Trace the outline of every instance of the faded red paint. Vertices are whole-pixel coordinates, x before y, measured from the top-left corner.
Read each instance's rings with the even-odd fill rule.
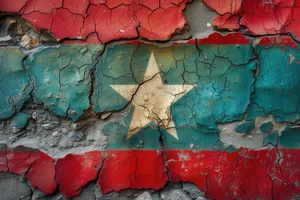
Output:
[[[223,35],[219,33],[215,32],[216,33],[211,34],[206,38],[200,39],[198,40],[198,44],[248,44],[250,43],[249,40],[240,33],[239,32],[227,34],[228,35]]]
[[[98,183],[103,193],[106,193],[114,191],[118,191],[129,188],[134,189],[147,189],[151,188],[156,190],[162,188],[168,180],[166,171],[162,157],[162,152],[153,150],[111,150],[107,152],[107,159],[105,162],[103,167],[100,172]]]
[[[217,16],[213,21],[214,26],[219,27],[217,28],[221,29],[238,30],[240,28],[239,21],[239,16],[237,15],[232,15],[228,13],[225,13],[227,14],[220,16],[222,15]]]
[[[197,44],[195,43],[202,44],[250,44],[250,43],[249,39],[239,32],[234,32],[223,35],[221,33],[215,32],[211,34],[208,37],[200,39],[192,39],[184,41],[176,41],[172,42],[172,45],[183,44]],[[151,42],[147,41],[134,40],[130,41],[121,42],[119,43],[123,45],[130,44],[151,44]]]
[[[53,0],[47,4],[43,1],[39,0],[26,0],[28,1],[23,0],[22,1],[26,3],[26,6],[24,5],[25,6],[23,12],[25,14],[29,14],[33,12],[38,12],[42,13],[49,14],[52,12],[52,9],[59,8],[63,6],[63,1],[61,0]],[[5,1],[8,2],[10,1]]]
[[[297,19],[293,17],[294,0],[279,0],[272,2],[268,2],[260,0],[245,0],[243,7],[244,14],[241,20],[241,24],[247,27],[249,32],[255,35],[274,34],[288,32],[289,25],[292,21]]]
[[[67,37],[70,38],[76,38],[80,37],[81,30],[83,26],[84,19],[81,15],[77,15],[73,13],[66,9],[57,9],[52,12],[52,23],[51,30],[54,34],[57,39],[62,39]]]
[[[214,10],[219,14],[222,15],[226,15],[224,14],[229,13],[234,14],[239,12],[241,8],[243,0],[204,0],[204,1],[208,6]]]
[[[95,34],[91,34],[85,39],[87,40],[65,40],[61,42],[64,44],[99,44],[99,40],[98,39],[97,34],[93,33]]]
[[[36,154],[32,155],[32,153],[36,150],[28,148],[26,148],[21,146],[13,149],[9,149],[8,147],[5,157],[6,155],[7,161],[7,165],[9,169],[9,172],[13,173],[18,175],[23,174],[29,169],[32,163],[36,158],[34,157],[39,156]]]
[[[140,36],[147,39],[152,40],[157,40],[157,38],[161,38],[158,40],[166,40],[170,38],[170,37],[175,31],[177,29],[181,30],[184,26],[186,23],[186,21],[181,19],[184,19],[184,16],[181,10],[177,7],[169,7],[165,9],[163,8],[157,9],[153,14],[151,10],[146,8],[142,8],[138,9],[136,15],[140,23],[140,29],[139,27]]]
[[[271,37],[267,37],[259,38],[259,45],[265,46],[276,45],[282,45],[291,47],[296,48],[298,48],[298,46],[296,42],[290,37],[286,36],[269,36]]]
[[[63,158],[57,160],[55,166],[54,160],[42,152],[32,149],[21,147],[13,149],[3,147],[0,155],[2,159],[7,157],[7,162],[2,162],[0,170],[17,174],[24,173],[33,186],[38,188],[47,194],[53,193],[57,189],[56,179],[59,185],[59,190],[68,198],[75,196],[80,194],[82,188],[90,181],[95,180],[99,177],[98,183],[102,192],[106,193],[130,188],[135,189],[152,188],[157,190],[163,188],[168,180],[167,172],[169,173],[171,182],[191,182],[197,185],[200,189],[204,191],[206,196],[215,199],[289,199],[300,193],[300,186],[296,183],[300,182],[300,149],[275,149],[277,148],[255,150],[242,148],[233,153],[218,151],[200,150],[202,151],[180,150],[166,150],[164,155],[162,151],[150,150],[110,150],[101,152],[96,150],[80,155],[74,155],[70,154]]]
[[[103,1],[93,0],[90,2],[87,0],[47,0],[43,1],[33,0],[14,1],[6,0],[2,0],[0,6],[0,10],[7,12],[19,13],[24,18],[31,22],[37,29],[45,29],[51,31],[58,40],[71,38],[84,39],[92,33],[97,33],[99,41],[104,43],[112,40],[125,39],[131,39],[141,37],[151,40],[168,40],[174,34],[177,29],[181,30],[187,22],[182,12],[186,5],[187,0],[165,0],[160,3],[159,0],[150,0],[146,1],[136,0],[117,0]]]
[[[298,41],[300,38],[300,29],[298,28],[300,24],[299,20],[300,18],[300,0],[278,0],[274,1],[256,0],[205,0],[206,4],[216,11],[220,15],[215,18],[214,22],[214,26],[220,29],[229,29],[237,30],[239,27],[239,25],[245,26],[248,32],[254,35],[279,34],[284,33],[291,33]]]
[[[18,12],[26,5],[26,1],[22,0],[16,0],[12,1],[6,0],[1,0],[0,6],[0,10],[6,12],[10,12],[15,13],[13,12]]]
[[[187,150],[186,151],[174,150],[168,150],[165,157],[170,174],[172,182],[191,182],[197,185],[209,198],[216,199],[287,199],[299,194],[300,190],[298,183],[300,180],[300,149],[281,149],[281,158],[275,148],[271,149],[263,149],[259,150],[241,149],[237,152],[232,153],[222,152],[203,151],[195,152]],[[275,185],[276,190],[272,189]]]
[[[85,38],[89,34],[93,32],[97,32],[99,38],[102,42],[106,42],[122,38],[129,39],[138,37],[138,32],[137,34],[136,27],[138,26],[138,22],[134,15],[135,10],[135,6],[133,5],[126,6],[124,5],[119,6],[113,9],[108,9],[105,5],[95,6],[91,5],[88,10],[88,15],[86,18],[82,32],[82,37]]]
[[[98,176],[98,173],[102,165],[103,159],[100,151],[92,151],[81,155],[76,155],[70,154],[63,158],[58,160],[56,164],[56,178],[58,185],[59,183],[59,188],[60,192],[64,194],[68,198],[80,194],[81,188],[85,186],[89,181],[96,180]]]
[[[54,161],[51,157],[44,153],[40,151],[34,149],[28,148],[21,146],[12,149],[5,146],[0,153],[0,161],[2,161],[0,167],[0,171],[8,172],[19,175],[26,174],[26,177],[34,187],[36,187],[42,191],[47,194],[52,194],[56,189],[57,185],[55,179],[55,165]]]
[[[36,151],[32,153],[34,157],[38,157],[32,164],[29,169],[26,175],[26,178],[30,181],[31,185],[48,194],[50,194],[54,193],[57,187],[57,184],[55,180],[55,166],[54,159],[44,153],[39,151]]]

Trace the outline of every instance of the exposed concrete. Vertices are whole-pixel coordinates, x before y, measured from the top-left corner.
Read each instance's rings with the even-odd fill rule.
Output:
[[[53,37],[48,33],[44,31],[37,31],[36,29],[32,28],[32,25],[25,20],[20,18],[19,16],[12,16],[8,15],[6,16],[0,16],[0,46],[7,46],[18,45],[22,46],[23,43],[24,45],[24,36],[33,38],[40,43],[45,44],[52,44],[56,43],[56,41],[54,37]],[[23,42],[22,43],[22,39],[23,37]]]
[[[232,145],[236,147],[236,148],[243,147],[250,148],[259,149],[264,147],[264,135],[260,129],[260,126],[265,123],[270,122],[274,123],[273,131],[279,135],[280,136],[282,131],[286,128],[288,124],[286,123],[276,123],[273,117],[271,115],[267,117],[257,117],[255,120],[255,128],[248,134],[240,133],[235,130],[236,125],[243,123],[244,122],[235,122],[224,124],[219,124],[218,126],[220,130],[219,137],[221,142],[222,142],[226,145]]]
[[[1,190],[0,199],[3,200],[20,200],[18,199],[26,200],[30,200],[30,199],[32,192],[30,188],[24,180],[21,180],[21,177],[19,176],[14,175],[5,173],[0,173],[0,192]]]
[[[150,193],[145,191],[145,192],[138,196],[139,197],[134,198],[134,200],[152,200]]]
[[[161,192],[161,199],[164,200],[191,200],[191,199],[187,194],[186,195],[182,189],[177,189],[173,190],[166,190]]]
[[[126,109],[119,113],[114,114],[107,119],[103,120],[97,117],[95,118],[89,118],[82,121],[76,122],[56,116],[50,112],[43,109],[43,106],[38,106],[30,104],[27,104],[23,111],[30,114],[32,117],[29,121],[27,126],[23,129],[16,131],[11,124],[11,120],[4,121],[0,122],[0,143],[4,143],[13,147],[20,145],[22,145],[42,150],[54,158],[60,158],[65,156],[66,154],[71,153],[78,154],[97,149],[100,150],[105,149],[109,143],[108,137],[101,132],[102,127],[107,123],[116,121],[129,111]]]
[[[235,129],[236,125],[240,122],[232,122],[234,123],[222,124],[218,125],[218,126],[220,130],[219,137],[221,142],[222,142],[226,145],[232,145],[236,147],[237,148],[242,147],[258,149],[263,147],[263,134],[262,134],[254,129],[251,134],[244,134],[236,132]]]
[[[274,118],[271,115],[267,117],[257,117],[255,120],[256,127],[256,131],[260,131],[260,132],[262,131],[258,128],[263,124],[268,122],[272,122],[274,126],[273,129],[273,131],[277,132],[280,137],[282,130],[283,132],[286,127],[287,127],[288,123],[281,123],[275,122]]]
[[[183,190],[187,193],[189,194],[192,199],[196,199],[201,196],[204,196],[204,192],[198,189],[194,184],[188,183],[183,183]]]
[[[189,31],[192,38],[203,38],[214,32],[212,24],[213,19],[216,15],[216,13],[212,11],[204,4],[203,0],[193,0],[191,3],[187,4],[187,6],[184,12],[184,14],[188,22],[190,29]]]

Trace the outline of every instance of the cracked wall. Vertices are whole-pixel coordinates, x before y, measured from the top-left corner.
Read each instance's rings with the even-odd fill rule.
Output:
[[[179,0],[151,1],[131,0],[83,1],[71,0],[39,1],[35,0],[15,1],[2,0],[0,7],[0,141],[0,186],[4,192],[3,199],[230,199],[295,199],[300,197],[299,142],[299,66],[298,1],[232,0],[193,1]]]

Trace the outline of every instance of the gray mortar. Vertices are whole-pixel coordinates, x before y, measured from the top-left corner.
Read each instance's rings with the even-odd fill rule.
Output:
[[[0,186],[1,190],[0,199],[3,200],[20,200],[18,199],[26,200],[30,200],[31,196],[32,196],[32,192],[28,184],[23,180],[22,181],[22,177],[11,174],[5,173],[0,173]]]
[[[54,158],[60,158],[70,153],[77,154],[81,154],[93,150],[103,150],[110,144],[109,137],[101,131],[104,125],[110,123],[119,121],[129,113],[131,106],[126,107],[124,110],[113,113],[109,113],[109,116],[102,117],[94,115],[75,122],[65,118],[56,116],[49,111],[45,110],[43,105],[36,105],[28,102],[22,111],[28,113],[32,116],[27,125],[24,129],[17,129],[11,125],[11,120],[0,121],[0,143],[4,143],[12,147],[20,145],[42,150]],[[235,128],[237,124],[241,123],[240,121],[224,124],[218,124],[220,141],[227,145],[234,145],[236,148],[243,147],[258,149],[263,147],[263,134],[259,128],[261,124],[270,121],[274,123],[274,130],[280,135],[287,125],[286,123],[275,123],[274,119],[271,116],[266,118],[260,117],[256,119],[255,128],[250,134],[244,134],[236,132]]]
[[[158,191],[152,190],[135,190],[129,189],[118,192],[112,192],[108,194],[102,194],[96,182],[92,182],[87,185],[87,187],[83,189],[80,195],[70,199],[75,200],[196,200],[194,199],[201,200],[207,200],[204,196],[204,192],[200,191],[196,186],[190,183],[169,184],[164,188]],[[68,200],[62,194],[58,193],[48,196],[37,189],[33,189],[31,196],[31,200]]]
[[[203,38],[207,36],[213,32],[214,31],[213,29],[212,22],[214,18],[214,17],[218,15],[213,11],[208,8],[204,3],[203,0],[193,0],[192,2],[187,4],[185,11],[184,9],[184,14],[188,22],[190,29],[189,31],[192,38]],[[207,26],[209,22],[210,25],[211,23],[211,27]]]
[[[17,129],[11,125],[11,120],[1,121],[0,124],[0,143],[4,143],[11,147],[22,145],[33,148],[42,150],[54,158],[60,158],[70,153],[79,154],[93,150],[103,150],[108,146],[109,142],[107,135],[103,134],[101,130],[104,125],[118,120],[124,117],[130,111],[130,106],[123,110],[117,113],[112,113],[107,119],[101,119],[101,117],[94,116],[75,122],[65,118],[59,117],[44,109],[43,105],[36,105],[28,102],[27,104],[21,111],[31,115],[31,118],[28,122],[27,126],[23,129]]]
[[[23,19],[22,19],[18,16],[2,16],[2,18],[0,14],[0,46],[19,46],[23,36],[27,35],[38,40],[40,44],[52,44],[56,42],[55,38],[49,33],[45,31],[38,31],[33,28],[32,27],[30,23]]]
[[[218,127],[220,131],[219,134],[220,141],[224,143],[226,145],[232,145],[237,148],[242,147],[257,149],[260,149],[264,147],[263,140],[264,142],[264,135],[261,131],[259,127],[264,123],[268,122],[272,122],[274,125],[273,131],[277,132],[280,137],[282,131],[287,127],[288,123],[279,123],[275,122],[275,121],[271,115],[267,117],[257,117],[255,120],[255,128],[249,134],[245,134],[237,132],[235,130],[236,125],[243,123],[246,120],[223,124],[218,124]]]

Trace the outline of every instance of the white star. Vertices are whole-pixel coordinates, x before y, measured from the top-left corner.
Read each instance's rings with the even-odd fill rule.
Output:
[[[161,78],[159,69],[156,62],[153,52],[152,51],[149,61],[144,77],[143,83],[139,85],[109,85],[111,87],[128,101],[132,100],[132,103],[135,107],[130,125],[128,134],[127,138],[129,138],[151,122],[153,122],[167,130],[172,136],[178,139],[177,133],[173,119],[171,113],[170,106],[193,88],[193,85],[164,85]]]

